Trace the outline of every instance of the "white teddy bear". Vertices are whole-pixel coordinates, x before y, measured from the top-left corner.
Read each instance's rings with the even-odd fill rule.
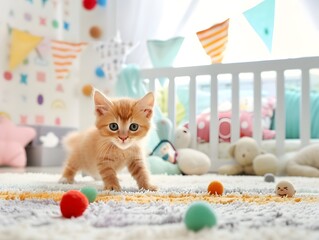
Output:
[[[204,153],[194,149],[190,148],[191,140],[192,137],[190,131],[185,127],[178,127],[175,132],[173,142],[178,154],[177,155],[177,163],[180,169],[184,174],[191,175],[201,175],[206,173],[209,171],[211,164],[210,158]]]
[[[267,173],[277,174],[278,168],[278,161],[275,155],[268,153],[264,153],[260,148],[257,143],[253,138],[247,137],[241,137],[236,143],[231,145],[229,149],[229,155],[233,158],[235,162],[231,164],[221,166],[218,171],[220,174],[233,175],[245,174],[252,175],[257,175],[261,176]]]
[[[300,150],[291,157],[288,161],[286,167],[286,171],[287,175],[294,176],[315,177],[319,177],[319,144],[315,143],[317,144],[312,144],[305,147]]]

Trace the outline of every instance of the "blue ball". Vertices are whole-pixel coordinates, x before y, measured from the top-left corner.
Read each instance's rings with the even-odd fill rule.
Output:
[[[187,210],[184,218],[184,222],[187,228],[188,229],[193,231],[196,232],[204,228],[210,228],[216,225],[217,223],[217,219],[216,215],[211,207],[208,203],[204,202],[196,202],[192,204],[191,204]]]
[[[104,70],[100,67],[97,67],[95,71],[96,76],[102,78],[106,77],[105,76]]]
[[[107,0],[98,0],[97,2],[99,6],[105,7],[107,3]]]

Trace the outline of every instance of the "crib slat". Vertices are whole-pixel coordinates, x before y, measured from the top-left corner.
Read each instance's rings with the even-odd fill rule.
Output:
[[[300,125],[299,127],[300,131],[301,147],[303,147],[308,144],[309,144],[310,134],[310,86],[309,69],[302,69],[301,97],[300,108]]]
[[[196,80],[195,76],[191,75],[190,77],[189,90],[189,127],[191,135],[193,136],[191,140],[191,147],[195,148],[197,145],[197,133],[196,114]]]
[[[262,139],[262,130],[261,123],[262,121],[261,104],[262,106],[261,101],[262,96],[261,91],[261,74],[260,72],[256,72],[255,74],[254,72],[254,80],[253,84],[254,90],[254,111],[253,130],[253,136],[254,138],[260,146]]]
[[[155,92],[156,88],[155,86],[156,80],[157,79],[149,79],[149,91],[151,91],[155,93],[156,91]]]
[[[172,132],[175,132],[176,122],[176,97],[175,84],[175,80],[174,78],[170,78],[169,80],[168,93],[168,107],[167,105],[168,113],[168,117],[171,121],[173,123],[172,126]]]
[[[277,71],[276,92],[277,101],[276,106],[276,112],[275,123],[276,129],[275,127],[276,133],[276,152],[278,156],[279,156],[283,155],[285,150],[284,149],[285,129],[285,121],[286,123],[285,114],[285,81],[283,71]]]
[[[239,139],[240,133],[239,111],[239,78],[238,73],[234,73],[232,76],[232,108],[231,127],[231,142],[235,142]]]
[[[211,95],[210,104],[211,108],[210,113],[210,127],[209,140],[210,138],[209,144],[211,163],[211,171],[217,171],[217,170],[220,166],[220,164],[218,164],[218,145],[219,141],[218,128],[219,124],[218,113],[218,83],[217,76],[215,75],[211,75],[211,80],[210,97]]]

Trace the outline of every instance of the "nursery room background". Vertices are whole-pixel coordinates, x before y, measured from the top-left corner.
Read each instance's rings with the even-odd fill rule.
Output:
[[[23,0],[7,1],[1,0],[0,4],[2,11],[0,19],[0,116],[9,120],[19,126],[28,126],[36,129],[36,135],[30,144],[25,144],[27,155],[27,161],[12,166],[61,166],[64,159],[64,151],[61,145],[61,139],[68,132],[77,129],[84,129],[95,123],[90,96],[91,87],[96,87],[109,96],[122,96],[139,97],[135,81],[130,87],[128,79],[135,78],[142,68],[180,67],[215,64],[302,57],[319,55],[319,20],[316,16],[319,5],[316,0],[288,0],[202,1],[187,0],[179,1],[157,0],[153,1],[141,0],[126,1],[122,0],[100,0],[96,1],[84,0]],[[179,124],[187,123],[189,101],[183,98],[183,92],[189,88],[184,82],[178,81],[176,89],[178,100],[176,108]],[[219,48],[215,51],[209,51],[201,38],[201,33],[208,29],[223,36]],[[165,115],[165,83],[158,81],[163,90],[157,92],[158,112]],[[314,71],[311,77],[312,90],[318,90],[318,72]],[[207,96],[204,80],[198,87],[198,98]],[[202,112],[209,106],[199,99],[196,113]],[[271,85],[265,85],[264,91],[267,96],[271,96],[273,92]],[[215,30],[222,25],[222,31]],[[142,82],[137,85],[142,88]],[[224,83],[225,88],[230,87]],[[318,136],[318,131],[313,134]],[[223,98],[226,94],[218,97]]]

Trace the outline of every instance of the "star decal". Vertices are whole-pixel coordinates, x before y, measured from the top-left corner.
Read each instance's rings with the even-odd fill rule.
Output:
[[[27,80],[28,75],[26,74],[22,74],[21,73],[20,78],[21,76],[20,83],[23,84],[27,85],[28,83],[28,78]]]

